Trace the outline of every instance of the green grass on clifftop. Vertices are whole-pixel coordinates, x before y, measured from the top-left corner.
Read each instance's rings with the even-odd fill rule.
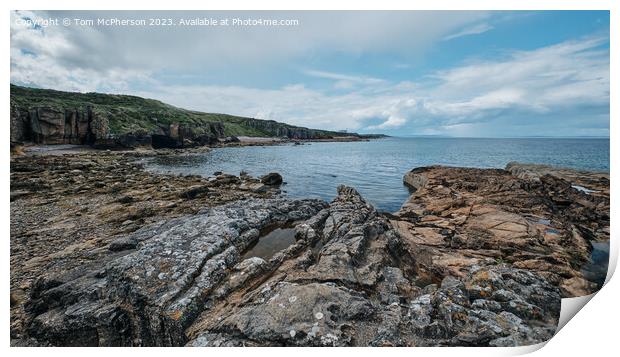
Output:
[[[142,131],[151,132],[158,127],[164,126],[172,123],[182,123],[199,125],[210,122],[223,122],[226,136],[254,136],[262,137],[275,136],[270,132],[251,127],[245,124],[249,120],[261,120],[223,114],[198,112],[175,107],[157,100],[134,96],[96,93],[82,93],[66,92],[47,89],[40,89],[24,87],[11,84],[10,90],[11,104],[22,110],[28,110],[38,107],[45,107],[60,110],[82,110],[87,106],[92,106],[93,110],[108,117],[111,134],[122,134]],[[320,136],[334,136],[353,135],[329,131],[319,130],[312,131]],[[273,122],[279,127],[298,128],[287,124]]]

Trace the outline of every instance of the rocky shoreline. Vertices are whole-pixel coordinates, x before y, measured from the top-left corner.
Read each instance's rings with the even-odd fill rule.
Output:
[[[295,200],[278,195],[277,176],[260,180],[246,175],[176,176],[147,173],[136,161],[162,152],[84,152],[55,155],[24,155],[11,158],[11,344],[18,346],[390,346],[516,346],[542,342],[554,335],[562,297],[590,294],[599,287],[579,271],[588,262],[593,242],[609,241],[609,175],[512,163],[505,170],[433,167],[417,168],[406,174],[403,181],[415,191],[400,210],[392,214],[379,212],[353,188],[341,186],[331,203],[313,199]],[[276,229],[293,236],[292,244],[265,257],[248,256],[251,248]]]

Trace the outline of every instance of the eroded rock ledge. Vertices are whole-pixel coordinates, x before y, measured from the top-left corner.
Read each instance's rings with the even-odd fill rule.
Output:
[[[594,282],[586,280],[580,270],[589,260],[593,242],[609,242],[609,174],[586,172],[540,165],[510,163],[505,170],[445,167],[439,166],[416,168],[405,175],[404,182],[416,190],[390,221],[417,253],[420,274],[430,277],[449,276],[465,277],[472,265],[489,264],[505,262],[517,268],[533,271],[561,289],[563,297],[588,295],[600,288]]]
[[[200,213],[146,226],[113,242],[108,256],[89,268],[81,267],[62,275],[43,275],[34,285],[25,309],[27,314],[25,344],[86,345],[238,346],[243,345],[359,346],[376,345],[432,346],[439,345],[519,345],[541,342],[551,337],[556,327],[560,304],[560,289],[537,273],[492,259],[476,259],[452,276],[436,266],[433,255],[420,248],[431,235],[413,232],[417,223],[415,194],[408,209],[412,214],[388,218],[380,214],[352,188],[341,186],[331,205],[319,200],[264,199],[252,198],[212,208]],[[295,228],[295,243],[267,259],[242,256],[268,227],[291,225]],[[410,224],[404,231],[398,222]]]

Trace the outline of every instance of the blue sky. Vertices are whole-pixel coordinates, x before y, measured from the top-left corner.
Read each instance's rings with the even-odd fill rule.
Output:
[[[63,90],[133,94],[158,99],[184,108],[270,119],[309,127],[400,135],[500,136],[609,136],[609,13],[605,11],[550,11],[516,12],[447,11],[443,12],[158,12],[57,12],[19,11],[12,13],[11,34],[11,82],[17,84]],[[169,17],[175,22],[198,17],[299,19],[298,26],[266,27],[217,27],[178,26],[174,27],[34,26],[19,19],[43,20],[51,17],[72,19]]]

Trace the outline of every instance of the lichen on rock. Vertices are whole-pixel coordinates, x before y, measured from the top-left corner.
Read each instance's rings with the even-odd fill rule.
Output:
[[[91,269],[79,269],[64,276],[43,276],[36,283],[27,306],[29,317],[27,336],[41,344],[68,345],[257,346],[348,346],[515,345],[542,342],[552,335],[558,318],[560,297],[559,289],[533,273],[505,265],[472,266],[464,277],[444,277],[439,284],[420,284],[416,250],[410,249],[390,222],[352,188],[341,186],[331,205],[319,200],[248,199],[212,208],[196,215],[180,217],[167,222],[144,227],[129,236],[128,241],[137,241],[135,249],[103,261]],[[240,259],[241,254],[258,236],[262,226],[292,222],[296,231],[296,243],[275,255],[268,261],[258,258]]]

